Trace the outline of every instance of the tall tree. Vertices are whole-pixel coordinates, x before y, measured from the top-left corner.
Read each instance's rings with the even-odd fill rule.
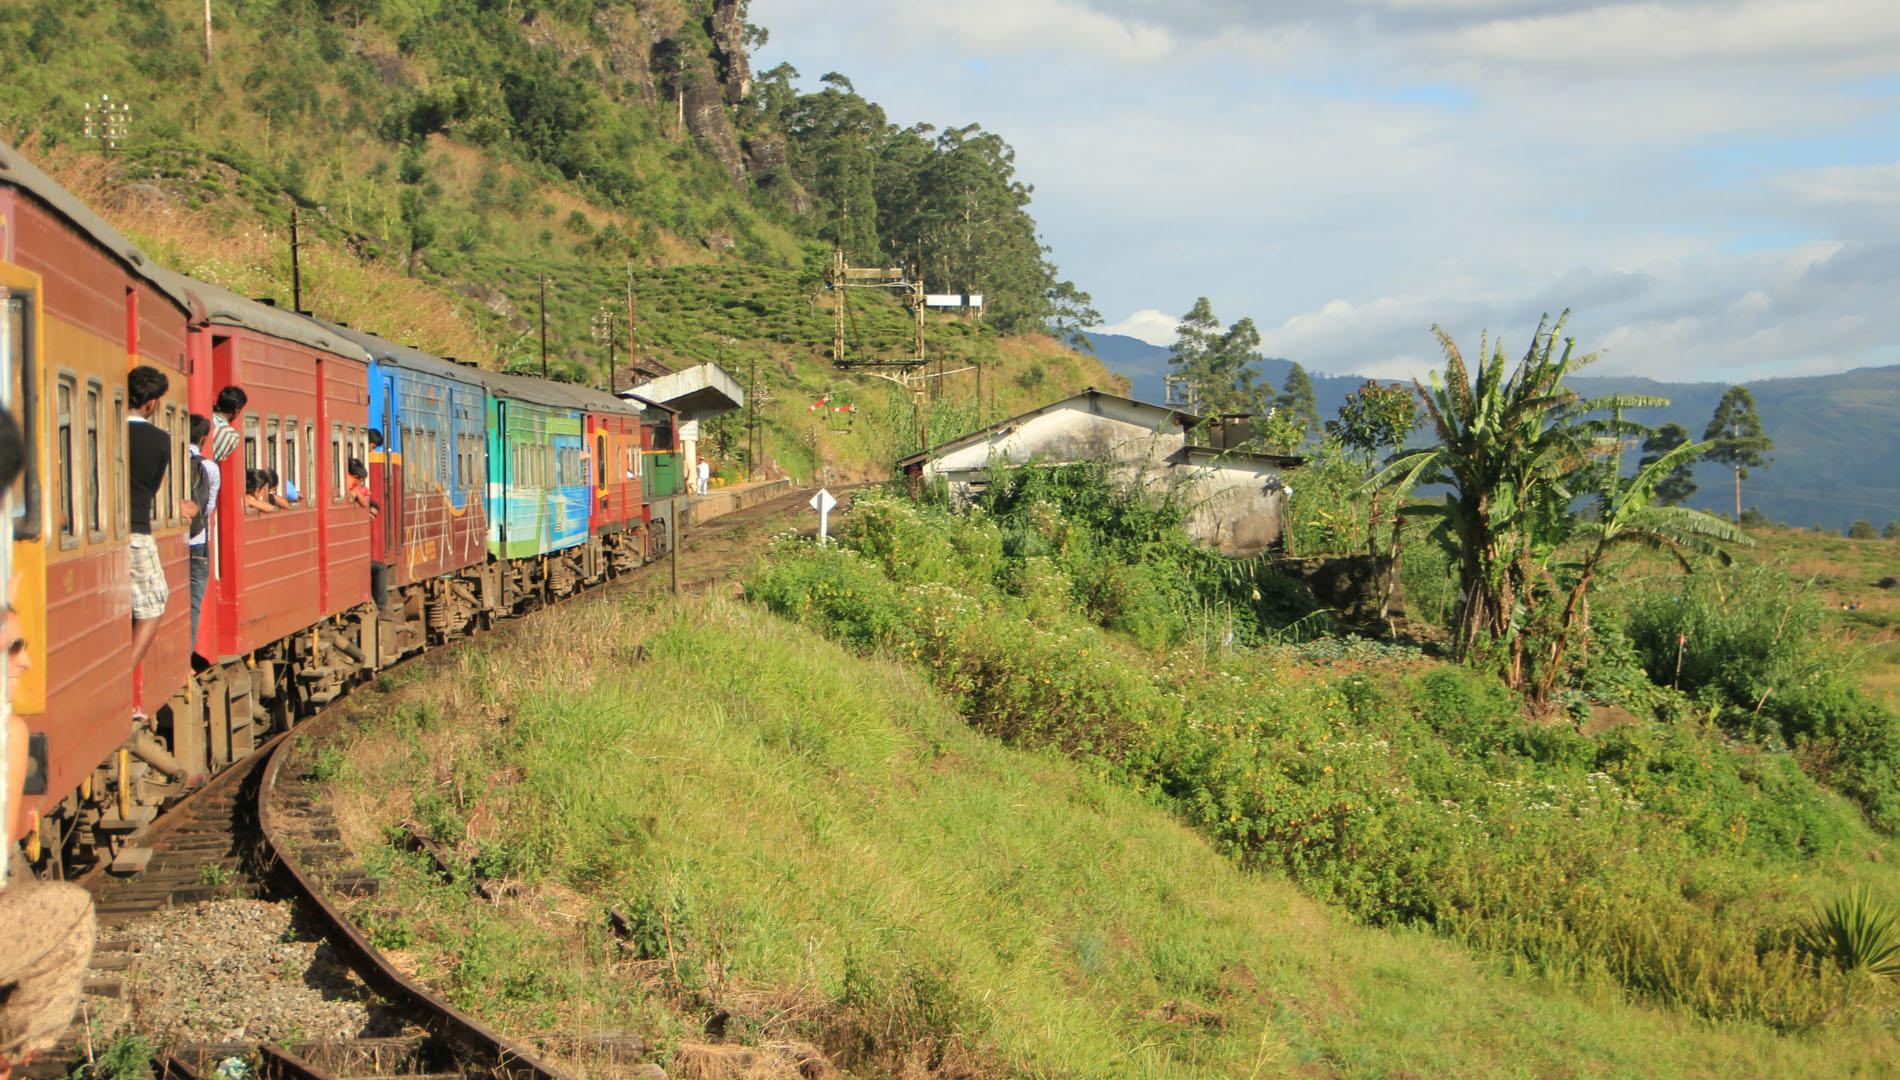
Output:
[[[1199,410],[1202,406],[1200,398],[1201,377],[1220,332],[1220,324],[1211,307],[1210,301],[1205,296],[1197,298],[1190,311],[1184,314],[1177,326],[1175,341],[1171,347],[1169,362],[1174,374],[1187,383],[1189,409]]]
[[[1766,455],[1774,443],[1764,434],[1752,394],[1745,386],[1730,386],[1722,397],[1703,436],[1704,441],[1714,444],[1705,457],[1731,469],[1734,475],[1734,494],[1735,520],[1739,522],[1742,510],[1741,481],[1747,477],[1750,469],[1765,467],[1772,462]]]
[[[1179,324],[1169,363],[1188,386],[1195,410],[1211,414],[1227,413],[1252,414],[1263,412],[1272,389],[1258,382],[1260,333],[1251,318],[1243,318],[1223,329],[1207,298],[1201,296]]]
[[[1362,386],[1348,395],[1335,420],[1326,422],[1326,429],[1343,447],[1357,455],[1369,472],[1381,461],[1400,450],[1422,419],[1418,397],[1413,390],[1396,383],[1384,384],[1368,379]],[[1382,489],[1375,487],[1370,493],[1367,536],[1368,552],[1372,553],[1377,530],[1382,519],[1381,506]],[[1394,520],[1393,547],[1398,547],[1400,521]]]
[[[1653,487],[1653,499],[1657,506],[1675,506],[1687,500],[1698,488],[1693,478],[1693,459],[1681,461],[1656,481]],[[1659,426],[1645,438],[1642,447],[1644,452],[1639,462],[1639,469],[1647,467],[1661,460],[1677,448],[1689,444],[1688,431],[1678,423],[1670,422]]]
[[[1298,419],[1309,434],[1316,434],[1320,428],[1315,392],[1310,378],[1299,363],[1295,362],[1291,366],[1280,393],[1274,401],[1275,408],[1291,413]]]

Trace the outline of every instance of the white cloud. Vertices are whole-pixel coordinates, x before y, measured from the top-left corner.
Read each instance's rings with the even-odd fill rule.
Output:
[[[1830,371],[1899,359],[1900,312],[1879,299],[1900,290],[1900,246],[1827,243],[1743,256],[1702,256],[1649,266],[1636,273],[1606,276],[1575,272],[1487,296],[1460,289],[1431,289],[1363,301],[1333,300],[1262,332],[1266,352],[1296,358],[1318,370],[1396,377],[1418,376],[1442,362],[1428,334],[1434,322],[1443,326],[1471,360],[1483,333],[1502,338],[1507,356],[1521,351],[1540,317],[1576,305],[1567,329],[1584,351],[1601,353],[1595,373],[1637,374],[1666,379],[1712,380]]]
[[[1136,338],[1153,345],[1167,347],[1173,343],[1180,320],[1176,317],[1155,309],[1150,308],[1137,311],[1118,322],[1093,329],[1095,333],[1123,335]]]
[[[1608,350],[1601,370],[1707,378],[1825,370],[1900,360],[1900,317],[1886,314],[1900,279],[1900,79],[1900,3],[1893,0],[1344,0],[1326,4],[1268,0],[981,0],[957,10],[834,0],[753,0],[752,17],[773,29],[773,49],[808,71],[843,69],[899,123],[980,121],[1013,143],[1054,261],[1105,309],[1134,313],[1108,329],[1168,345],[1173,317],[1205,293],[1224,321],[1251,315],[1267,331],[1267,350],[1325,370],[1394,375],[1438,362],[1427,328],[1436,320],[1472,346],[1483,327],[1507,334],[1519,349],[1540,313],[1573,306],[1581,343]]]

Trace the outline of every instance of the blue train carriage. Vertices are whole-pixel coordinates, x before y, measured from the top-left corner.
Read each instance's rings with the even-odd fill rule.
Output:
[[[459,634],[498,605],[501,577],[488,561],[486,391],[477,370],[371,334],[338,325],[323,324],[363,348],[371,357],[367,427],[332,432],[332,452],[364,460],[378,511],[372,524],[371,556],[386,567],[388,604],[382,620],[384,651],[396,654]],[[380,448],[370,449],[372,429],[383,440]]]
[[[479,374],[489,392],[487,404],[489,552],[500,564],[503,607],[513,610],[533,601],[568,595],[605,577],[605,561],[589,530],[592,493],[590,461],[584,443],[585,392],[580,388],[523,376],[484,371]]]

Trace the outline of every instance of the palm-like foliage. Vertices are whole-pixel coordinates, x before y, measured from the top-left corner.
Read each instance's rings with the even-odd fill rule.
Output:
[[[1542,585],[1556,587],[1548,565],[1556,550],[1584,527],[1570,511],[1584,484],[1638,427],[1621,419],[1622,410],[1667,405],[1664,399],[1627,395],[1585,399],[1563,384],[1568,375],[1596,359],[1595,354],[1577,355],[1574,340],[1562,336],[1568,311],[1554,322],[1541,321],[1526,352],[1516,363],[1507,362],[1501,342],[1481,341],[1477,370],[1472,372],[1456,343],[1439,327],[1432,328],[1445,356],[1445,370],[1417,388],[1439,445],[1396,457],[1368,483],[1406,491],[1423,482],[1449,485],[1454,495],[1445,502],[1412,507],[1408,513],[1438,515],[1460,558],[1461,601],[1455,646],[1462,656],[1484,640],[1507,647],[1510,684],[1524,687],[1529,679],[1525,631]],[[1730,538],[1713,518],[1651,505],[1655,485],[1668,470],[1702,447],[1666,456],[1618,491],[1610,468],[1612,491],[1594,531],[1589,570],[1610,548],[1638,541],[1684,551],[1700,550],[1703,542]],[[1562,646],[1535,659],[1561,660]]]
[[[1643,466],[1627,482],[1620,479],[1620,462],[1613,449],[1610,467],[1605,471],[1600,513],[1594,521],[1576,521],[1570,542],[1582,548],[1581,560],[1562,568],[1570,574],[1570,585],[1560,620],[1542,644],[1531,696],[1540,702],[1548,699],[1561,672],[1574,629],[1588,620],[1588,593],[1605,558],[1622,547],[1639,546],[1671,554],[1687,569],[1693,556],[1712,557],[1726,564],[1730,557],[1721,545],[1753,543],[1737,526],[1711,515],[1682,507],[1655,505],[1659,489],[1674,471],[1708,450],[1710,442],[1682,445]],[[1627,432],[1618,408],[1608,421],[1586,421],[1584,430],[1619,447]]]
[[[1862,886],[1850,894],[1836,899],[1818,912],[1803,933],[1801,943],[1806,952],[1823,961],[1831,961],[1843,972],[1867,971],[1871,974],[1888,977],[1900,976],[1900,923],[1891,907],[1874,899],[1869,888]]]

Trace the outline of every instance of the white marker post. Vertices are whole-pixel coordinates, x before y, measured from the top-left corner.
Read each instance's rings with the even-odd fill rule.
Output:
[[[837,504],[836,498],[826,489],[822,489],[809,501],[809,505],[819,513],[819,539],[821,546],[828,544],[828,514]]]

